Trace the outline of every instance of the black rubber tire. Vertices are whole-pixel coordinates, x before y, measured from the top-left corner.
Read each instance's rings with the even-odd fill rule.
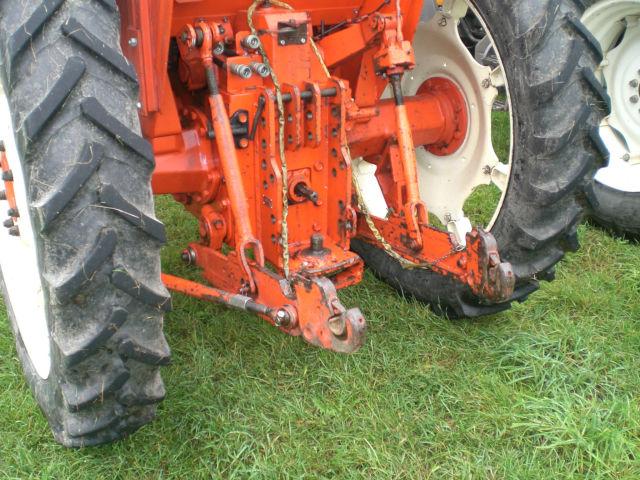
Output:
[[[590,206],[590,217],[594,222],[612,232],[616,235],[629,239],[640,241],[640,193],[631,193],[613,189],[594,180],[586,186],[586,191]]]
[[[12,278],[2,278],[3,293],[25,377],[58,442],[69,447],[94,446],[119,439],[151,421],[156,415],[156,405],[166,394],[158,368],[169,363],[170,352],[162,331],[163,313],[171,308],[170,296],[161,281],[160,250],[166,239],[164,227],[155,217],[150,181],[155,162],[151,146],[139,134],[137,74],[120,49],[120,16],[114,0],[13,0],[0,2],[0,71],[10,106],[17,144],[20,150],[35,231],[51,341],[52,363],[48,379],[42,379],[35,371],[21,338],[5,286]]]
[[[507,309],[513,301],[522,301],[539,288],[538,280],[551,280],[554,276],[554,265],[563,258],[565,251],[578,249],[577,228],[581,220],[586,202],[583,189],[602,160],[597,144],[597,126],[609,110],[609,99],[592,72],[603,58],[598,44],[580,22],[584,6],[579,0],[470,0],[472,4],[487,25],[502,59],[509,86],[513,112],[514,141],[511,178],[503,204],[491,233],[496,237],[502,259],[512,263],[517,278],[516,291],[509,301],[497,304],[490,304],[480,299],[466,286],[427,270],[403,270],[397,261],[378,248],[358,240],[352,241],[352,247],[380,277],[401,291],[430,304],[435,313],[451,317],[475,317],[494,313]]]

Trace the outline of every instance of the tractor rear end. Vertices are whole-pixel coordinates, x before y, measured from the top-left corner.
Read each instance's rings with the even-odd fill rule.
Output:
[[[162,312],[171,310],[168,289],[259,315],[283,331],[317,346],[343,353],[353,353],[365,342],[366,322],[359,309],[343,306],[336,291],[360,282],[365,263],[391,285],[429,304],[435,312],[451,317],[495,314],[534,292],[569,248],[577,248],[576,229],[582,213],[581,188],[600,160],[595,129],[608,107],[592,71],[601,53],[580,24],[581,3],[566,0],[553,7],[545,2],[396,0],[291,1],[129,0],[47,0],[37,7],[2,7],[9,38],[3,45],[3,104],[8,145],[2,163],[11,223],[1,262],[10,317],[27,377],[59,441],[68,446],[94,445],[120,438],[153,418],[155,404],[165,396],[157,366],[168,363],[170,351],[162,334]],[[160,272],[158,250],[167,237],[152,208],[151,194],[169,194],[199,221],[199,241],[184,246],[182,260],[202,272],[204,284]],[[497,67],[478,65],[460,39],[459,22],[470,11],[476,15],[497,51]],[[37,312],[20,307],[30,299],[15,290],[15,257],[30,256],[29,291],[40,292]],[[511,142],[500,155],[495,151],[492,107],[497,100],[510,104],[501,128]],[[27,57],[28,45],[42,53],[57,42],[65,46],[56,67]],[[40,86],[30,98],[23,93],[48,78],[57,79],[49,90]],[[51,161],[52,151],[66,153]]]

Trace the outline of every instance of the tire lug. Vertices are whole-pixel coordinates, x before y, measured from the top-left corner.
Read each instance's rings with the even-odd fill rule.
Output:
[[[2,190],[0,192],[0,200],[7,200],[7,198],[6,191]]]
[[[17,237],[20,236],[19,226],[14,226],[9,229],[9,235]]]
[[[13,174],[11,170],[7,170],[2,172],[2,180],[5,181],[13,181]]]
[[[5,220],[3,224],[5,228],[10,228],[14,226],[14,222],[12,218],[8,218],[10,219]]]
[[[13,207],[9,209],[7,213],[9,217],[12,217],[17,218],[20,216],[17,207]]]

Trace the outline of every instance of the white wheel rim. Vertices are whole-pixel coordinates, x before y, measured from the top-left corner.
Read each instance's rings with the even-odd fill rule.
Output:
[[[478,186],[494,184],[502,191],[501,198],[486,229],[491,230],[503,204],[509,181],[511,168],[510,153],[508,163],[501,163],[493,148],[491,125],[493,106],[498,94],[497,87],[505,85],[502,66],[492,71],[490,67],[480,65],[469,52],[460,38],[458,30],[459,21],[471,7],[463,0],[446,0],[441,11],[437,12],[432,18],[419,24],[414,41],[414,48],[416,56],[416,69],[406,73],[403,85],[405,94],[413,96],[425,80],[434,77],[444,77],[456,84],[466,99],[469,123],[465,142],[455,153],[445,156],[436,156],[420,146],[416,150],[416,156],[421,196],[431,214],[435,215],[458,239],[461,243],[465,243],[465,234],[471,230],[471,222],[463,210],[466,201]],[[495,45],[483,20],[474,10],[491,41]],[[510,119],[510,130],[514,122]],[[507,102],[509,92],[507,87]]]
[[[22,341],[32,364],[37,374],[44,379],[48,378],[51,366],[51,357],[49,331],[46,318],[45,298],[39,271],[36,244],[26,192],[26,184],[18,150],[15,140],[8,100],[0,82],[0,138],[4,141],[8,162],[13,175],[13,184],[17,206],[20,216],[15,222],[21,232],[19,237],[10,236],[5,228],[0,227],[0,264],[8,297]],[[0,201],[0,212],[4,214],[9,208],[7,201]]]
[[[606,86],[611,99],[611,115],[604,119],[600,127],[600,137],[609,151],[609,164],[597,172],[595,179],[600,183],[616,190],[640,194],[640,0],[601,0],[588,9],[581,20],[601,44],[604,55],[604,59],[597,72],[599,80]]]

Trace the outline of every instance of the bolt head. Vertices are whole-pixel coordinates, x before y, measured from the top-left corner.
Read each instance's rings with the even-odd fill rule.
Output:
[[[634,95],[629,99],[631,103],[636,104],[634,103],[638,103],[639,99],[640,98],[636,95]]]
[[[306,44],[306,40],[307,42],[306,38],[301,38],[300,41],[301,44]]]
[[[12,218],[9,218],[3,222],[3,226],[6,228],[10,228],[14,226],[14,222]]]
[[[16,226],[9,228],[9,235],[17,237],[20,236],[20,232],[18,227]]]
[[[20,216],[19,213],[18,209],[15,207],[13,207],[8,210],[7,215],[10,217],[18,218]]]
[[[623,161],[628,162],[630,159],[630,154],[627,153],[623,155],[622,158]]]
[[[6,150],[5,151],[5,146],[4,141],[0,140],[0,152],[5,152]]]
[[[7,198],[6,191],[2,190],[1,192],[0,190],[0,200],[7,200]]]
[[[13,175],[11,170],[6,170],[8,171],[3,171],[1,177],[3,181],[13,181]]]
[[[634,79],[630,81],[629,84],[630,87],[635,88],[639,86],[638,80]]]
[[[138,46],[138,42],[137,38],[133,37],[128,40],[128,44],[132,47],[134,47],[134,48]]]
[[[284,46],[286,42],[284,41],[286,40],[280,40],[279,44],[282,46]]]
[[[275,320],[275,324],[276,326],[285,328],[289,326],[291,322],[291,318],[290,314],[286,311],[281,309],[276,313]]]

